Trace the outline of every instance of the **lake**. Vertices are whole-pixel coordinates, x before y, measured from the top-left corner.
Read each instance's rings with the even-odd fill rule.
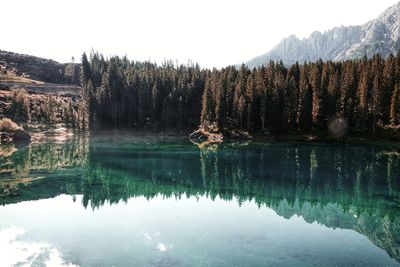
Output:
[[[43,140],[24,147],[0,146],[0,266],[400,266],[400,146],[393,144],[373,144],[273,143],[246,142],[196,145],[185,138],[138,137],[97,135],[93,136],[78,136],[63,140]]]

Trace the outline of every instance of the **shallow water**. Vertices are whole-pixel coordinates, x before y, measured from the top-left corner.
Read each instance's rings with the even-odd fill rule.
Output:
[[[378,145],[258,143],[227,143],[216,145],[196,146],[185,139],[115,136],[74,137],[63,141],[45,141],[15,150],[4,146],[0,155],[0,266],[61,266],[327,266],[398,266],[400,259],[400,156],[397,145]]]

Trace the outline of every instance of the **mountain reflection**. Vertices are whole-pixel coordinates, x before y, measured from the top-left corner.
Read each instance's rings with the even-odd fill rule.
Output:
[[[51,142],[33,144],[25,148],[2,147],[0,154],[0,204],[5,204],[52,197],[60,194],[83,195],[82,204],[86,207],[99,208],[106,203],[117,203],[139,195],[150,199],[158,195],[177,198],[184,196],[204,196],[214,199],[218,196],[223,199],[238,202],[253,201],[260,207],[264,206],[274,209],[277,214],[287,219],[295,215],[302,216],[307,223],[316,222],[334,228],[352,229],[364,235],[394,258],[400,261],[400,154],[396,148],[376,145],[304,144],[213,144],[197,147],[185,141],[131,138],[84,137],[71,139],[61,143]]]

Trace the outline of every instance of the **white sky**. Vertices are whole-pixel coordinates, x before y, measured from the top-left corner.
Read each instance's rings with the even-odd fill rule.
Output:
[[[336,26],[362,24],[376,17],[388,7],[398,2],[398,0],[302,0],[278,0],[274,1],[262,0],[196,0],[143,0],[139,1],[119,0],[107,1],[91,0],[0,0],[0,49],[50,58],[67,63],[73,55],[78,62],[84,50],[89,53],[92,48],[106,55],[126,55],[133,60],[148,60],[160,62],[164,59],[172,59],[184,64],[190,59],[204,67],[221,67],[246,61],[267,51],[288,35],[295,34],[300,37],[306,37],[315,30],[324,31]]]

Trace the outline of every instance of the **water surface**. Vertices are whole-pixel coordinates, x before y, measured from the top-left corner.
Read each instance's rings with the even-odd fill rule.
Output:
[[[19,148],[2,146],[0,156],[0,252],[1,266],[258,266],[400,266],[400,155],[397,145],[250,143],[231,143],[197,146],[184,139],[116,136],[73,137],[63,141],[43,141]]]

